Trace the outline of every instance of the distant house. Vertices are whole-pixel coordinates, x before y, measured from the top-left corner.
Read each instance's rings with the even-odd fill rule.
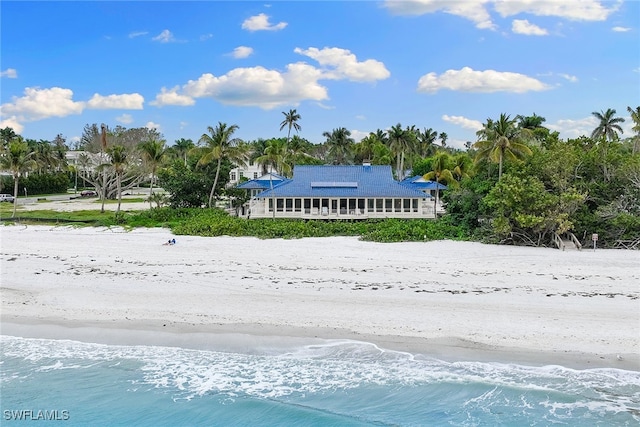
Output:
[[[237,188],[244,188],[250,191],[264,188],[261,192],[255,192],[249,203],[250,218],[269,218],[274,216],[281,218],[330,219],[404,218],[435,218],[434,204],[430,195],[394,180],[390,166],[374,166],[366,164],[355,166],[319,166],[299,165],[294,167],[292,179],[283,179],[279,184],[272,187],[268,180],[254,180],[242,184]]]
[[[253,162],[249,162],[246,166],[233,168],[229,173],[229,180],[227,186],[232,187],[242,182],[243,178],[250,180],[257,179],[263,174],[262,166],[257,164]]]

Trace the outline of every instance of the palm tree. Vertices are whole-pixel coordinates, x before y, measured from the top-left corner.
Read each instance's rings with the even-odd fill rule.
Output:
[[[640,144],[640,106],[636,107],[635,110],[628,105],[627,110],[630,114],[633,125],[632,129],[636,134],[634,137],[634,143],[633,147],[632,154],[638,153],[638,147]]]
[[[152,206],[153,186],[157,169],[163,161],[166,152],[165,145],[165,141],[150,139],[139,144],[139,148],[141,152],[143,159],[151,170],[151,179],[149,197],[150,209]]]
[[[446,142],[448,138],[448,134],[444,132],[441,132],[439,136],[439,139],[440,137],[442,147],[445,148],[446,146]]]
[[[185,167],[187,165],[187,156],[188,152],[194,148],[194,142],[190,139],[181,138],[175,141],[173,147],[175,151],[179,156],[183,158]]]
[[[114,169],[116,176],[117,189],[118,199],[118,205],[116,210],[116,214],[120,212],[122,193],[121,188],[122,180],[126,167],[128,163],[128,153],[125,147],[121,145],[115,145],[107,149],[107,153],[109,157],[110,166]]]
[[[436,183],[445,182],[449,185],[457,185],[458,183],[454,177],[453,172],[449,169],[451,164],[451,158],[449,154],[443,151],[441,151],[434,156],[431,166],[433,169],[422,177],[427,180],[435,181]],[[434,204],[434,215],[436,211],[439,199],[439,189],[436,187],[436,196]]]
[[[438,136],[438,132],[430,128],[426,129],[426,127],[423,132],[418,132],[419,153],[422,158],[427,157],[435,154],[435,148],[434,144]]]
[[[467,153],[461,153],[453,157],[453,161],[454,167],[452,172],[454,177],[456,181],[460,181],[471,176],[472,164],[471,159]]]
[[[532,116],[527,116],[517,115],[516,118],[518,121],[518,127],[521,128],[533,130],[539,128],[543,127],[542,123],[546,121],[546,118],[537,115],[534,112]]]
[[[605,139],[611,141],[618,139],[618,132],[623,133],[622,127],[618,124],[625,121],[624,118],[619,117],[615,117],[617,110],[609,108],[606,112],[592,112],[592,115],[599,120],[599,124],[593,131],[591,135],[592,139]]]
[[[286,118],[281,122],[280,127],[280,131],[282,131],[284,127],[288,127],[288,131],[287,140],[288,142],[290,139],[290,133],[292,128],[298,132],[301,130],[301,126],[296,122],[301,119],[301,115],[297,113],[296,109],[290,109],[288,113],[282,112],[282,113]]]
[[[369,162],[372,160],[373,152],[373,148],[376,144],[380,142],[375,133],[372,132],[364,138],[358,143],[354,145],[354,152],[358,155],[361,160]]]
[[[213,198],[218,181],[222,162],[223,159],[227,159],[232,162],[242,166],[246,165],[247,152],[243,148],[239,147],[240,139],[236,138],[232,138],[233,133],[240,128],[236,125],[228,125],[225,123],[219,122],[215,128],[209,126],[207,129],[210,134],[203,134],[199,140],[199,144],[204,144],[203,153],[198,162],[198,165],[206,165],[215,160],[217,161],[216,172],[214,180],[209,197],[208,205],[210,209],[213,205]]]
[[[21,175],[36,167],[37,165],[36,161],[32,158],[34,156],[34,152],[29,150],[28,144],[24,142],[16,137],[9,143],[7,148],[3,152],[0,158],[0,163],[3,169],[10,171],[14,180],[14,204],[12,218],[16,216],[17,203],[18,197],[18,189],[19,179]]]
[[[501,179],[503,167],[503,162],[504,158],[516,160],[521,159],[533,153],[525,143],[531,132],[526,129],[520,129],[515,126],[516,119],[510,119],[510,116],[502,113],[497,122],[489,119],[482,129],[476,133],[479,139],[473,146],[479,150],[474,161],[477,163],[485,159],[499,164],[499,179]]]
[[[329,146],[329,154],[334,160],[334,164],[347,164],[347,157],[350,156],[352,149],[352,144],[354,144],[354,140],[351,136],[351,132],[345,128],[341,127],[333,130],[332,132],[323,132],[323,136],[327,138],[326,144]]]
[[[396,175],[399,181],[400,180],[404,179],[404,164],[406,153],[410,150],[413,140],[412,135],[413,135],[410,129],[403,129],[400,123],[396,125],[391,127],[388,133],[390,147],[396,158]]]

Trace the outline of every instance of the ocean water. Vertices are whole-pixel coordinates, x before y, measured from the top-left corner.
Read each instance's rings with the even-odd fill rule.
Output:
[[[640,373],[614,369],[573,370],[559,366],[533,367],[508,364],[469,362],[447,362],[420,355],[385,350],[368,343],[335,340],[283,346],[263,347],[241,351],[194,350],[176,347],[104,345],[65,340],[37,339],[0,336],[1,352],[1,425],[119,426],[531,426],[640,426]]]

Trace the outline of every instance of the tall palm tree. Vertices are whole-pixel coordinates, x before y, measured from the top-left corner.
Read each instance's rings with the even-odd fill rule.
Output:
[[[515,126],[516,119],[510,119],[510,116],[502,113],[497,121],[489,119],[482,129],[476,133],[479,139],[474,145],[478,150],[475,161],[477,163],[485,159],[499,164],[499,179],[501,179],[503,168],[503,162],[504,158],[516,160],[521,159],[528,155],[533,154],[525,142],[530,137],[530,131],[526,129],[520,129]]]
[[[404,179],[404,163],[407,152],[410,151],[413,139],[413,135],[410,129],[403,129],[400,123],[391,127],[388,133],[390,147],[396,158],[396,175],[399,181],[400,180]]]
[[[630,115],[633,125],[632,129],[636,134],[634,137],[634,142],[633,149],[632,153],[634,154],[638,151],[638,147],[640,144],[640,105],[634,109],[629,106],[626,108]]]
[[[233,163],[243,166],[246,165],[247,152],[243,148],[239,147],[240,139],[236,138],[232,138],[233,133],[240,128],[236,125],[228,125],[225,123],[219,122],[215,128],[210,126],[207,129],[210,134],[203,134],[199,140],[199,144],[204,144],[202,151],[203,153],[198,162],[199,165],[207,165],[213,161],[217,161],[216,172],[213,185],[210,192],[208,204],[210,209],[213,205],[213,200],[215,191],[219,178],[222,160],[227,159]]]
[[[151,170],[151,179],[149,197],[150,208],[152,207],[153,187],[157,169],[161,164],[164,159],[166,151],[165,145],[165,141],[161,140],[150,139],[139,144],[139,148],[144,161]]]
[[[430,128],[426,129],[426,127],[423,132],[418,132],[419,153],[421,157],[428,157],[435,154],[435,148],[434,144],[438,136],[438,132]]]
[[[192,150],[195,146],[191,139],[179,138],[181,139],[175,140],[173,147],[175,151],[179,156],[183,158],[185,167],[187,165],[187,156],[190,150]]]
[[[107,149],[107,154],[109,158],[109,164],[114,170],[116,175],[116,179],[118,199],[118,205],[116,210],[116,214],[120,212],[122,195],[121,184],[122,186],[122,178],[128,164],[128,160],[129,155],[125,147],[121,145],[115,145]]]
[[[326,144],[329,146],[329,154],[334,160],[334,164],[347,164],[347,159],[350,155],[352,151],[352,145],[354,144],[354,140],[351,136],[351,132],[342,126],[341,128],[334,129],[330,132],[323,132],[323,136],[327,138]]]
[[[434,156],[431,166],[433,169],[422,177],[427,180],[435,181],[436,183],[445,182],[449,185],[457,185],[458,183],[450,169],[451,165],[451,158],[449,154],[443,151],[441,151]],[[439,189],[436,187],[436,196],[434,204],[434,214],[436,211],[439,199]]]
[[[441,132],[439,136],[440,140],[441,140],[441,144],[443,148],[446,148],[446,143],[448,139],[448,134],[444,132]]]
[[[36,167],[37,163],[33,158],[34,152],[30,151],[27,143],[17,138],[14,138],[3,152],[0,158],[0,164],[3,169],[10,171],[14,180],[14,204],[12,218],[16,216],[17,203],[18,197],[18,190],[19,178],[26,172]]]
[[[609,108],[607,111],[596,112],[592,112],[592,115],[599,120],[599,124],[593,131],[591,135],[592,139],[605,139],[609,141],[618,140],[618,133],[624,133],[619,123],[625,122],[625,119],[620,117],[615,117],[617,110]]]
[[[301,126],[296,122],[301,119],[301,115],[297,113],[296,109],[290,109],[288,113],[282,112],[285,117],[285,119],[281,122],[280,127],[281,132],[283,128],[288,127],[288,131],[287,140],[288,142],[290,139],[290,135],[292,127],[297,133],[301,130]]]

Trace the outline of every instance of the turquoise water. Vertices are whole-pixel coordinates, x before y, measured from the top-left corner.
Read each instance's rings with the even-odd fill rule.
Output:
[[[419,355],[383,350],[371,344],[349,341],[329,341],[311,344],[237,352],[186,349],[177,347],[101,345],[64,340],[32,339],[1,336],[1,425],[126,426],[503,426],[545,425],[582,426],[638,426],[640,422],[640,373],[613,369],[573,370],[558,366],[532,367],[517,365],[471,362],[449,363]],[[24,422],[39,418],[39,422]]]

